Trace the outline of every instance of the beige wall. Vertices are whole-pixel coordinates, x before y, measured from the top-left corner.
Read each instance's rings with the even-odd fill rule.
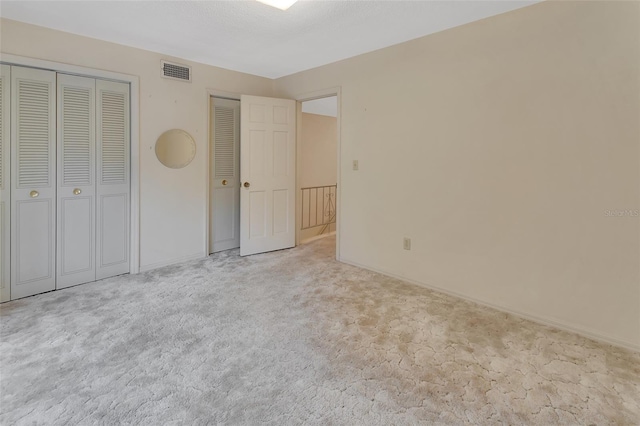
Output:
[[[150,52],[8,20],[2,18],[0,33],[0,52],[139,76],[140,112],[140,262],[143,269],[174,262],[187,258],[205,255],[206,218],[206,183],[208,171],[206,167],[208,88],[229,92],[268,96],[272,95],[272,80],[267,79],[173,58]],[[177,170],[166,168],[154,156],[154,143],[159,135],[172,128],[184,129],[196,139],[197,151],[194,161],[186,168]],[[193,66],[193,83],[187,83],[160,78],[160,59],[172,60]]]
[[[372,53],[276,80],[276,94],[291,98],[320,89],[341,86],[341,201],[340,250],[343,261],[355,263],[627,346],[640,348],[640,220],[637,216],[607,217],[606,210],[640,208],[640,19],[639,2],[545,2]],[[402,237],[412,237],[412,251],[402,250]],[[359,159],[359,172],[350,168],[353,159]]]
[[[336,185],[337,180],[337,121],[336,117],[307,113],[302,113],[300,151],[300,187],[306,187]],[[300,240],[304,241],[318,235],[322,227],[301,230]],[[326,233],[335,231],[335,225],[331,225],[324,231]]]
[[[314,186],[335,185],[337,180],[337,119],[333,117],[315,114],[302,113],[302,138],[300,146],[301,150],[300,179],[300,186],[305,187]]]

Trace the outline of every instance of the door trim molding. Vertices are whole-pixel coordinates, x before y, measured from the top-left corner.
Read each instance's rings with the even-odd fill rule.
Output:
[[[0,63],[19,66],[48,70],[67,74],[118,81],[130,84],[130,154],[131,158],[130,185],[130,274],[137,274],[140,270],[139,204],[140,166],[139,143],[139,107],[140,103],[139,94],[139,77],[132,75],[61,63],[9,54],[2,53],[0,57]]]
[[[341,231],[342,188],[341,181],[341,85],[320,90],[300,94],[294,97],[297,104],[297,114],[296,121],[297,125],[296,136],[296,236],[296,245],[300,245],[300,226],[299,219],[302,213],[302,205],[300,180],[301,170],[301,151],[302,137],[301,133],[302,113],[302,102],[314,100],[329,97],[336,96],[337,100],[337,165],[337,175],[336,179],[337,187],[336,230],[336,260],[341,261],[340,251]]]

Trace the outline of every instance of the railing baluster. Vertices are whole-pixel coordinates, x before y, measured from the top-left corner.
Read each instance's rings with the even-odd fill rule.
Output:
[[[311,224],[310,206],[311,208],[311,192],[312,191],[308,190],[308,227],[309,227],[313,226]]]
[[[301,188],[302,196],[302,217],[301,230],[308,229],[320,226],[324,226],[321,233],[331,224],[335,223],[336,213],[336,197],[337,185],[329,185],[327,186],[309,187]],[[311,220],[312,216],[312,206],[314,211],[314,221]],[[312,196],[314,196],[315,203],[312,203]],[[308,221],[305,226],[305,216]],[[305,204],[305,195],[308,197]],[[318,215],[322,217],[318,221]]]

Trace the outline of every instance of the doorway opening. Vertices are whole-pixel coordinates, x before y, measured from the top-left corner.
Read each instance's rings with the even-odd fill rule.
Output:
[[[208,92],[209,122],[209,138],[207,198],[208,217],[205,250],[210,254],[239,247],[241,256],[288,248],[314,239],[335,236],[335,256],[339,261],[340,193],[338,186],[340,179],[340,88],[334,88],[300,97],[296,100]],[[303,219],[303,197],[306,205]]]
[[[299,242],[303,244],[325,237],[335,236],[337,230],[338,192],[338,99],[336,95],[316,99],[302,101],[299,129],[299,163],[298,170],[300,206],[298,222]]]

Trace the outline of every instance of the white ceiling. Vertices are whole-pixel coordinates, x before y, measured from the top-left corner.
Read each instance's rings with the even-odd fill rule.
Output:
[[[368,52],[532,4],[537,1],[480,1],[433,1],[301,0],[285,12],[252,0],[202,1],[2,1],[0,3],[0,16],[7,18],[117,43],[216,66],[271,78],[276,78]]]
[[[337,97],[334,96],[330,97],[307,101],[302,102],[302,112],[306,113],[329,116],[333,117],[337,117]]]

